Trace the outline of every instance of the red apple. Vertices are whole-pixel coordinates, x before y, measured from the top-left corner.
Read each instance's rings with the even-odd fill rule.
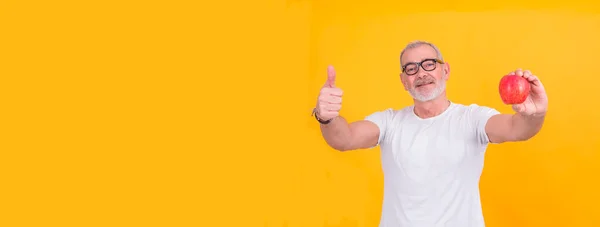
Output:
[[[506,104],[519,104],[524,102],[529,95],[531,87],[529,81],[521,76],[515,75],[504,75],[500,81],[499,87],[499,91],[502,101]]]

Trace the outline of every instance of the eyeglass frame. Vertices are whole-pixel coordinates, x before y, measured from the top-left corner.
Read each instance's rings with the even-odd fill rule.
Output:
[[[402,73],[405,73],[406,67],[411,64],[415,64],[417,65],[417,69],[421,68],[426,71],[432,71],[436,69],[437,69],[437,63],[442,64],[446,63],[445,62],[439,59],[435,58],[427,58],[429,59],[425,59],[420,62],[412,62],[408,63],[403,66],[402,67]],[[427,61],[432,61],[436,62],[436,63],[434,68],[430,70],[426,70],[423,66],[422,64]],[[417,74],[419,70],[415,70],[417,71],[413,74],[410,74],[406,73],[406,75],[413,75]]]

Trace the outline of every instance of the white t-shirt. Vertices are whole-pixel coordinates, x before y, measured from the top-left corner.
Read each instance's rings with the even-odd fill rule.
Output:
[[[489,140],[485,132],[485,126],[488,119],[499,112],[494,109],[473,104],[468,106],[452,103],[442,114],[431,118],[423,119],[414,114],[414,105],[398,110],[389,109],[371,114],[365,119],[375,123],[380,129],[379,145],[381,149],[381,158],[384,177],[384,194],[382,212],[379,227],[485,227],[481,206],[479,191],[479,180],[483,168],[484,156]]]

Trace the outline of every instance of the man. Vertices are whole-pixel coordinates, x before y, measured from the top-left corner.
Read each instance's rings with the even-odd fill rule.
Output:
[[[370,148],[380,144],[382,166],[384,174],[384,195],[380,227],[431,227],[435,226],[454,227],[480,227],[485,226],[481,208],[478,185],[484,162],[484,154],[488,144],[528,140],[538,133],[544,121],[548,103],[544,88],[538,78],[529,71],[517,70],[511,73],[524,77],[531,83],[531,93],[524,103],[513,105],[514,114],[501,114],[494,109],[473,104],[465,105],[452,102],[446,97],[445,86],[451,69],[435,45],[427,42],[416,41],[407,45],[400,55],[400,60],[402,71],[400,78],[404,87],[413,98],[415,104],[399,110],[388,109],[376,112],[360,121],[349,123],[339,115],[342,101],[342,90],[335,86],[335,72],[331,66],[328,70],[328,80],[320,92],[317,105],[314,111],[321,127],[323,137],[330,146],[341,151]]]

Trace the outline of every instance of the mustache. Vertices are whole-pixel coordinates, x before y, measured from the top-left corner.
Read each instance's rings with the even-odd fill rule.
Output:
[[[427,77],[424,77],[420,79],[415,80],[414,85],[415,87],[431,83],[435,83],[435,79],[429,76],[425,76]]]

